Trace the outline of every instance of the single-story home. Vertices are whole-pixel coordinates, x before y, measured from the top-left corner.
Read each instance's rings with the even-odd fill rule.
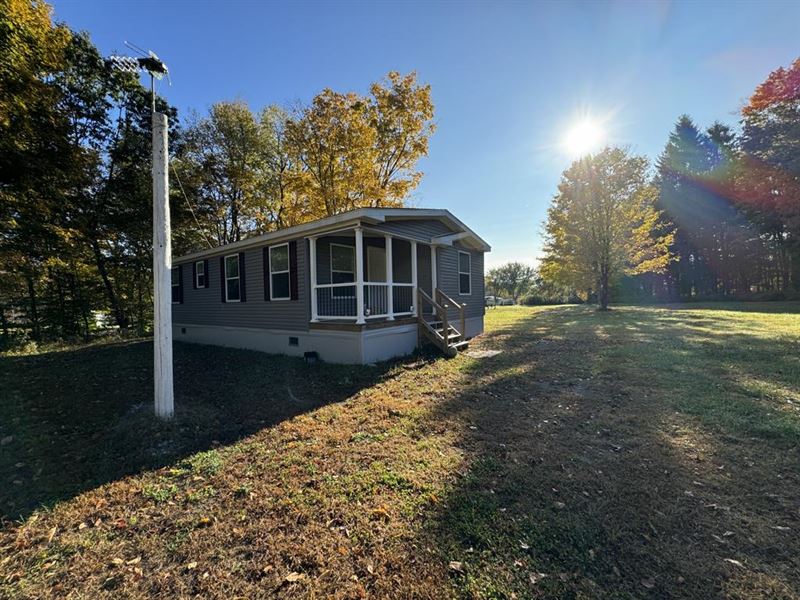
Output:
[[[402,208],[362,208],[173,259],[172,281],[173,340],[261,350],[265,352],[317,357],[328,362],[365,364],[411,353],[423,335],[451,357],[484,329],[484,253],[490,251],[489,245],[447,210]]]

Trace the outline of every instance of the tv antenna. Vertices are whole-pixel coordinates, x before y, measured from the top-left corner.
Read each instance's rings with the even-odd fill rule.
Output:
[[[135,57],[131,56],[123,56],[115,54],[106,59],[105,63],[109,68],[123,72],[138,73],[142,71],[147,72],[150,76],[151,104],[151,112],[155,114],[155,79],[161,80],[165,75],[171,87],[171,81],[168,69],[165,63],[152,51],[147,51],[129,41],[124,41],[125,45],[140,56]]]

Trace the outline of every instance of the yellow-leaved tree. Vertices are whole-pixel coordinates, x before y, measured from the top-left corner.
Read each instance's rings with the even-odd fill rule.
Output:
[[[542,261],[541,274],[546,280],[578,290],[597,290],[599,310],[608,309],[610,285],[622,274],[635,275],[650,272],[662,272],[673,259],[670,250],[674,237],[674,230],[670,224],[663,221],[661,212],[655,207],[658,192],[648,182],[648,163],[646,158],[632,155],[622,148],[607,148],[594,155],[589,155],[574,162],[563,174],[548,214],[545,230],[545,256]]]
[[[280,229],[359,208],[403,206],[422,178],[417,162],[428,153],[428,140],[434,129],[430,86],[418,84],[415,72],[405,75],[391,71],[383,81],[371,84],[369,96],[324,89],[309,104],[290,113],[278,106],[267,106],[257,116],[244,101],[220,102],[213,105],[208,116],[194,119],[185,129],[176,167],[188,196],[192,197],[199,225],[206,237],[223,244],[241,239],[247,235]]]

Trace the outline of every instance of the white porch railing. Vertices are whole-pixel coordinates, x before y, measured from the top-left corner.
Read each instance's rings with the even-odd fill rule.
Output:
[[[414,315],[414,284],[407,283],[363,282],[364,314],[364,319],[404,317]],[[317,284],[315,288],[317,315],[317,319],[346,319],[357,320],[357,283],[337,283],[335,284]],[[393,299],[391,312],[389,304],[389,293],[390,287]]]
[[[355,247],[355,282],[321,284],[317,282],[317,264],[316,237],[310,237],[311,314],[312,322],[327,319],[351,319],[360,324],[365,323],[367,319],[384,318],[391,321],[398,316],[416,316],[415,302],[417,283],[417,241],[410,241],[410,259],[411,283],[393,282],[393,237],[389,234],[385,234],[385,270],[387,282],[369,282],[363,280],[364,268],[364,253],[363,230],[358,225],[354,229]]]

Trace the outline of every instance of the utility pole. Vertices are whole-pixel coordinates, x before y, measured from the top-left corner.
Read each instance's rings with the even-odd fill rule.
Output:
[[[171,233],[168,193],[169,186],[168,167],[168,120],[165,114],[152,112],[152,166],[153,188],[153,266],[154,288],[154,356],[155,412],[158,417],[165,419],[173,418],[174,410],[172,338]]]
[[[131,48],[141,53],[144,57],[130,57],[112,56],[106,61],[110,68],[128,72],[146,71],[150,74],[151,97],[153,207],[153,268],[154,290],[154,398],[155,414],[161,419],[172,419],[174,411],[172,336],[171,233],[169,204],[168,149],[168,115],[156,112],[154,80],[168,74],[167,66],[152,52],[146,53],[139,48],[126,43]]]

